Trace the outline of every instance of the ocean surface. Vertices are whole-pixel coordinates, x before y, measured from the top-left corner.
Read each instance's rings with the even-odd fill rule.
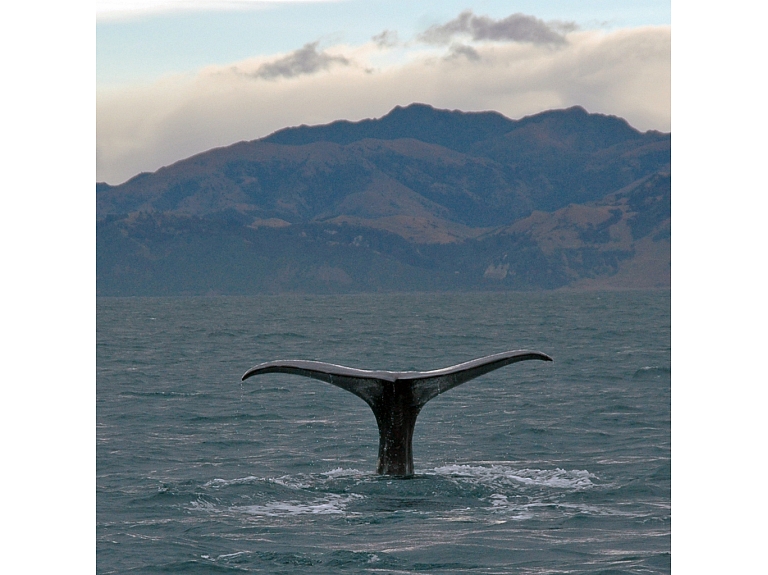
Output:
[[[171,298],[105,298],[97,300],[97,573],[571,573],[670,573],[670,292],[636,292],[433,294]],[[363,401],[342,389],[314,380],[283,374],[260,375],[241,383],[240,376],[252,365],[274,359],[316,359],[365,369],[422,370],[441,368],[493,353],[522,348],[544,351],[554,362],[529,361],[504,367],[442,394],[425,405],[417,421],[414,440],[415,478],[397,479],[375,475],[378,437],[374,415]]]

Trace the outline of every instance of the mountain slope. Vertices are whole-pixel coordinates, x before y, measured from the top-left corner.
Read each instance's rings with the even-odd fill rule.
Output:
[[[251,293],[286,291],[350,291],[420,289],[549,289],[567,287],[669,286],[670,134],[640,133],[619,118],[588,113],[580,108],[550,111],[514,121],[492,112],[466,113],[413,105],[395,109],[381,119],[284,129],[261,140],[240,143],[199,154],[149,174],[141,174],[119,186],[97,184],[97,290],[98,294]]]

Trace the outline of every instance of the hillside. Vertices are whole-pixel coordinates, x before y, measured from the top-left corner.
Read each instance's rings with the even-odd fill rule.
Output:
[[[637,131],[619,118],[588,113],[580,108],[550,111],[514,121],[493,112],[467,113],[415,105],[395,109],[381,119],[284,129],[262,139],[211,150],[116,186],[97,184],[97,292],[101,295],[310,292],[472,289],[551,289],[565,287],[669,287],[670,134]]]

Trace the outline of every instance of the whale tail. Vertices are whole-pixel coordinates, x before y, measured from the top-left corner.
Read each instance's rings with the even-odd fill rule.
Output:
[[[552,362],[552,357],[538,351],[516,350],[487,356],[446,368],[429,371],[407,371],[403,372],[362,370],[323,362],[298,360],[279,360],[260,364],[248,370],[242,377],[242,381],[256,375],[270,373],[288,373],[317,379],[349,391],[364,400],[372,408],[379,430],[379,453],[377,473],[384,475],[407,476],[413,475],[413,463],[412,440],[416,419],[423,406],[432,398],[474,378],[513,363],[535,359]]]

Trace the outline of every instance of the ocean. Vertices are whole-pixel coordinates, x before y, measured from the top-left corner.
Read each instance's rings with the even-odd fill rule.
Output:
[[[98,573],[571,573],[670,573],[670,396],[671,366],[670,291],[475,293],[169,298],[97,298],[97,443],[96,544]],[[277,359],[313,359],[366,369],[426,371],[513,349],[535,349],[551,355],[555,362],[526,361],[499,369],[431,399],[418,417],[413,444],[416,476],[404,479],[375,475],[379,433],[371,409],[355,395],[319,381],[283,374],[262,375],[240,382],[241,374],[257,363]]]

